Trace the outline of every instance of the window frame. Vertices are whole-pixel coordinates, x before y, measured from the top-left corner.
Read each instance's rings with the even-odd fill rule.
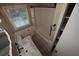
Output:
[[[32,21],[31,14],[30,7],[25,5],[15,5],[11,6],[3,6],[2,8],[4,12],[4,13],[7,17],[8,19],[11,23],[15,30],[20,30],[31,26],[32,25]],[[12,22],[11,18],[12,19],[9,15],[9,14],[6,13],[8,12],[4,9],[9,9],[10,8],[23,8],[27,9],[27,14],[26,12],[27,16],[28,19],[29,23],[29,24],[19,27],[15,27],[17,26],[13,23],[15,22]]]

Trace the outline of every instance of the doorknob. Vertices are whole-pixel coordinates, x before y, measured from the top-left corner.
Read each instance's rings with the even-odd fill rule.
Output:
[[[52,31],[55,31],[56,29],[56,24],[52,25]]]
[[[51,36],[51,32],[56,30],[56,24],[54,24],[50,26],[50,32],[49,36]]]

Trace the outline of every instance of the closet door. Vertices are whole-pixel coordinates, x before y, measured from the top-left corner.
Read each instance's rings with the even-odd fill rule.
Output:
[[[39,7],[41,8],[35,8],[35,19],[36,23],[35,21],[36,25],[35,23],[36,27],[37,32],[47,39],[50,40],[50,26],[53,25],[53,19],[55,11],[55,8],[43,8]]]
[[[54,42],[55,39],[52,39],[56,36],[55,32],[56,34],[60,25],[61,24],[57,22],[61,22],[60,19],[62,19],[65,12],[65,11],[67,4],[62,3],[60,4],[59,2],[58,5],[57,3],[55,8],[40,8],[42,7],[38,8],[34,8],[35,20],[35,26],[36,24],[35,28],[38,33],[42,35],[41,36],[45,37],[46,39],[51,40]],[[52,31],[51,29],[52,26]],[[54,26],[53,27],[53,25],[54,25]]]

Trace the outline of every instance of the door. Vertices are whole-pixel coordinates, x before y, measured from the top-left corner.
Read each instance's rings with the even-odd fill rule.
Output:
[[[54,27],[52,26],[53,29],[57,29],[55,28],[57,26],[57,25],[57,23],[59,27],[58,20],[59,22],[59,19],[63,17],[65,6],[67,4],[60,3],[62,4],[56,4],[56,8],[40,8],[42,7],[38,8],[34,8],[35,18],[35,24],[36,26],[35,27],[37,32],[41,34],[41,36],[45,37],[47,40],[53,40],[54,34],[56,31],[57,30],[51,31],[50,32],[51,28],[51,25],[54,25],[56,25],[56,26]],[[60,17],[61,14],[62,17]]]
[[[53,21],[55,10],[55,8],[35,8],[35,15],[36,27],[37,32],[38,32],[47,39],[49,40],[50,38],[50,26],[53,25]]]

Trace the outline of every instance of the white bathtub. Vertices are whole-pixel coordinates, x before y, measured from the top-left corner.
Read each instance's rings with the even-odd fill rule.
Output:
[[[42,55],[36,46],[33,42],[31,38],[31,36],[28,36],[22,39],[19,35],[17,41],[18,45],[19,43],[19,48],[23,47],[23,49],[21,49],[21,53],[17,55],[26,56],[41,56]]]

